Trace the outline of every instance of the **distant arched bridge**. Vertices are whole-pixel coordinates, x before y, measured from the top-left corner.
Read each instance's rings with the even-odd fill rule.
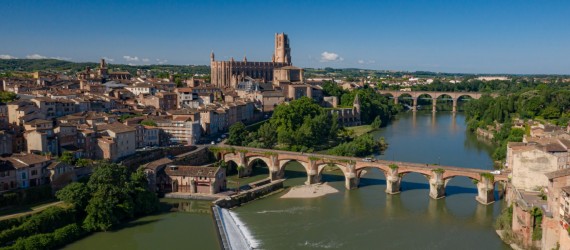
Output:
[[[429,95],[432,99],[432,112],[436,112],[436,101],[439,97],[443,96],[447,96],[452,99],[453,103],[452,107],[452,111],[455,112],[457,111],[457,102],[460,97],[469,97],[473,99],[478,99],[484,94],[477,92],[450,92],[428,91],[401,91],[381,90],[377,90],[380,94],[392,96],[395,104],[398,104],[399,96],[407,96],[411,97],[413,101],[412,110],[415,111],[417,110],[417,104],[418,98],[422,95]],[[491,94],[491,96],[496,96],[496,94]]]
[[[345,180],[345,187],[350,190],[358,187],[360,177],[365,169],[376,168],[382,171],[386,177],[386,193],[395,194],[400,192],[400,185],[403,175],[410,173],[418,173],[423,175],[429,180],[430,188],[430,197],[437,199],[445,197],[445,188],[449,180],[458,176],[470,178],[476,183],[478,193],[476,200],[483,204],[488,204],[494,202],[494,183],[509,181],[506,173],[496,174],[490,174],[488,170],[423,164],[380,160],[372,162],[365,161],[361,158],[336,156],[319,154],[302,153],[276,150],[243,147],[227,146],[217,147],[211,146],[210,150],[220,159],[226,162],[233,162],[237,165],[245,166],[244,175],[250,175],[254,161],[261,160],[269,167],[271,181],[283,178],[285,165],[289,162],[295,161],[301,164],[307,173],[307,184],[312,184],[320,182],[322,172],[325,166],[335,166],[342,170]]]

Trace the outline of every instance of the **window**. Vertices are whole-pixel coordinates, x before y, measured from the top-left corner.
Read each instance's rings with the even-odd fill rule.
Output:
[[[32,176],[37,175],[37,170],[32,170],[31,173]]]

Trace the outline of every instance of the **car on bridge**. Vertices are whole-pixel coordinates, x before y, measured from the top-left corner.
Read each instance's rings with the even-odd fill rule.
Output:
[[[376,159],[369,157],[367,157],[363,159],[363,161],[368,162],[374,162],[375,160]]]

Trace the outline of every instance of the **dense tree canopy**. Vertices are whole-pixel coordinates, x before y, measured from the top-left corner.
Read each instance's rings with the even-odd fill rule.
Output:
[[[472,100],[466,103],[465,108],[466,119],[468,120],[468,127],[472,132],[478,128],[486,128],[491,125],[493,128],[496,123],[503,124],[500,130],[496,131],[494,140],[498,143],[499,147],[495,152],[493,157],[498,160],[504,159],[506,155],[506,143],[510,141],[521,141],[524,131],[517,129],[511,129],[511,118],[532,119],[550,122],[557,125],[566,126],[570,118],[570,87],[559,84],[538,84],[531,88],[525,87],[515,92],[500,94],[496,99],[486,94],[477,100]]]
[[[237,123],[231,126],[229,133],[228,144],[235,145],[269,148],[277,148],[296,151],[311,151],[315,149],[326,145],[338,138],[339,127],[336,115],[332,115],[309,98],[304,97],[293,101],[285,105],[280,105],[276,108],[272,117],[255,132],[248,132],[243,124]]]
[[[85,229],[92,231],[105,231],[125,220],[133,217],[150,213],[156,210],[158,206],[158,199],[155,194],[147,190],[147,182],[146,175],[140,170],[130,173],[126,167],[122,165],[108,163],[104,162],[96,165],[93,173],[86,184],[80,183],[73,183],[58,191],[56,195],[59,199],[67,202],[73,205],[77,211],[85,213],[86,216],[83,222]]]

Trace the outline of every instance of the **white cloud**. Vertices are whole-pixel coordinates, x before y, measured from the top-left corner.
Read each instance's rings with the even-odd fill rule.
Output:
[[[147,58],[142,58],[142,62],[147,63],[151,60]]]
[[[46,59],[47,57],[37,54],[30,54],[32,55],[27,55],[26,58],[29,59]]]
[[[129,56],[123,56],[124,59],[129,62],[138,61],[139,61],[139,60],[138,56],[133,56],[135,57]]]
[[[375,62],[374,60],[370,60],[366,61],[362,59],[361,59],[357,61],[359,65],[360,64],[374,64]]]
[[[327,62],[342,61],[345,59],[341,57],[337,54],[332,52],[328,52],[326,51],[321,54],[321,62]]]
[[[50,57],[50,59],[65,60],[71,60],[71,58],[65,57]]]
[[[110,62],[114,62],[114,59],[112,58],[106,57],[102,57],[105,61]]]
[[[0,54],[0,59],[16,59],[18,58],[11,55],[3,54],[1,56]]]
[[[164,59],[156,59],[157,64],[164,64],[168,62],[168,60]]]

